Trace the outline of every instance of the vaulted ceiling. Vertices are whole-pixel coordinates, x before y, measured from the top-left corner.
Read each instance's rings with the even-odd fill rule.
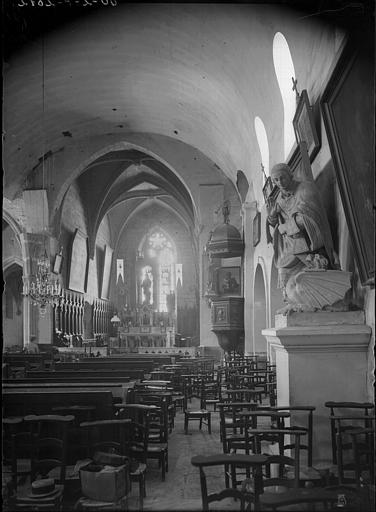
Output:
[[[78,178],[83,189],[95,175],[100,202],[93,202],[99,222],[104,213],[124,199],[138,200],[147,192],[133,189],[144,182],[151,183],[158,191],[148,189],[147,195],[157,195],[184,216],[191,216],[194,209],[191,199],[197,154],[211,162],[213,173],[225,175],[235,184],[238,170],[242,171],[251,186],[261,189],[260,154],[254,128],[254,116],[259,116],[265,124],[272,162],[283,159],[283,104],[273,65],[273,38],[276,32],[282,32],[289,44],[300,88],[308,88],[312,102],[316,101],[335,58],[337,33],[335,28],[297,10],[260,3],[230,4],[122,4],[114,8],[86,11],[84,15],[50,31],[9,53],[5,64],[4,87],[4,193],[11,200],[27,186],[40,186],[43,154],[47,163],[43,172],[49,174],[51,204],[57,211],[70,184]]]

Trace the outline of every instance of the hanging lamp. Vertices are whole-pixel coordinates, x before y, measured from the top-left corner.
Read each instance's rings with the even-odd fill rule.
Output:
[[[23,295],[29,298],[32,304],[39,307],[39,312],[41,317],[45,316],[47,306],[52,305],[58,302],[61,296],[61,286],[58,277],[52,276],[50,269],[50,259],[47,253],[46,244],[46,237],[44,234],[44,251],[36,260],[36,270],[35,274],[31,274],[28,278],[24,278]],[[42,39],[42,119],[43,141],[42,170],[42,189],[45,190],[45,100],[45,78],[44,55],[44,39]],[[43,224],[43,229],[45,229],[44,207],[42,220]]]

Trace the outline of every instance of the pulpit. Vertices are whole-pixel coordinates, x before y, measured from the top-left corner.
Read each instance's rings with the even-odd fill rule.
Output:
[[[211,304],[211,314],[212,330],[217,336],[220,347],[227,352],[234,351],[244,351],[244,297],[223,296],[225,297],[216,297]]]

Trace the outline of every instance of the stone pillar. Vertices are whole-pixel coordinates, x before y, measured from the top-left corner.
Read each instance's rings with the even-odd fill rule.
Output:
[[[317,407],[314,412],[313,457],[314,463],[331,463],[331,439],[329,417],[330,411],[323,405],[327,401],[367,401],[366,377],[367,367],[367,353],[372,328],[364,324],[364,314],[361,310],[355,312],[333,312],[293,313],[288,316],[276,315],[276,327],[261,331],[267,340],[270,350],[274,351],[277,370],[277,402],[278,406],[311,405]]]
[[[243,276],[244,276],[243,288],[244,292],[244,334],[245,344],[244,351],[246,355],[255,354],[253,330],[254,287],[254,258],[253,235],[253,220],[257,210],[257,201],[252,202],[245,202],[242,206],[242,212],[245,250],[244,251],[244,262],[243,266],[244,270]]]

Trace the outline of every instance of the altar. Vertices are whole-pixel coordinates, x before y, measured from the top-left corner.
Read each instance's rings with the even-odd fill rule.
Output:
[[[168,348],[174,346],[175,338],[173,326],[160,326],[142,325],[140,326],[119,327],[118,332],[118,338],[110,338],[110,348],[115,349],[121,349],[122,352],[138,352],[138,348]]]

